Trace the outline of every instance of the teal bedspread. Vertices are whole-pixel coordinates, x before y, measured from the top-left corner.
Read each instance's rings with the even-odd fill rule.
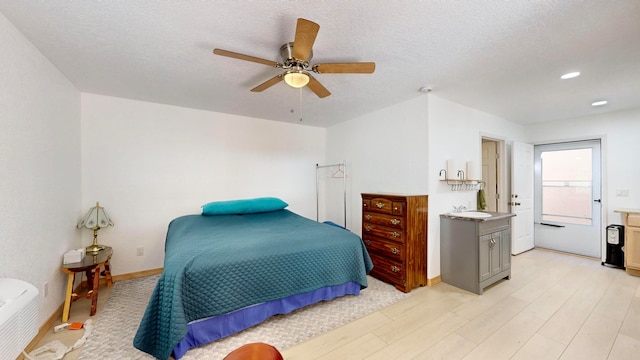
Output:
[[[163,272],[152,295],[134,340],[135,347],[160,359],[168,359],[174,347],[186,335],[188,323],[195,320],[223,314],[256,304],[351,281],[359,283],[363,288],[367,286],[366,274],[370,271],[373,265],[360,237],[346,230],[313,221],[286,210],[255,214],[210,216],[190,215],[177,218],[170,223],[166,237],[164,267]]]

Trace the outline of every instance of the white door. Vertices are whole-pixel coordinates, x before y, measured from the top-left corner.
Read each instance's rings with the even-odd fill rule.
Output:
[[[514,141],[512,146],[511,167],[511,196],[509,204],[511,205],[511,212],[517,214],[512,219],[512,234],[511,253],[515,255],[534,248],[534,236],[533,189],[534,150],[533,145]]]
[[[535,146],[535,246],[597,258],[601,258],[601,225],[600,140],[590,140],[564,143],[540,145]]]

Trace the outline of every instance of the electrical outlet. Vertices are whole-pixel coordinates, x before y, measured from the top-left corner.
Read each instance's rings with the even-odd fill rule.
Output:
[[[45,282],[43,285],[43,297],[47,297],[48,295],[49,290],[49,286],[48,282]]]
[[[144,247],[138,247],[136,250],[136,255],[139,256],[143,256],[144,254]]]

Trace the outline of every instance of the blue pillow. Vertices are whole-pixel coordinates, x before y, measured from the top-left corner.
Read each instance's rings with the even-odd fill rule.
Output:
[[[288,204],[278,198],[270,197],[262,197],[264,198],[259,198],[211,202],[202,206],[202,215],[219,215],[242,214],[246,214],[267,212],[281,210],[288,206]]]

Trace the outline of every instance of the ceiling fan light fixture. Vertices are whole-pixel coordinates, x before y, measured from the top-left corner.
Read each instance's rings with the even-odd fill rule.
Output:
[[[284,81],[290,86],[294,88],[301,88],[305,86],[309,83],[310,79],[309,74],[303,71],[287,71],[284,75]]]
[[[297,19],[294,41],[286,43],[280,47],[281,62],[277,62],[252,56],[216,48],[213,54],[266,65],[278,69],[283,69],[277,75],[253,88],[250,92],[261,92],[283,81],[290,87],[301,89],[306,86],[312,92],[320,98],[324,98],[332,94],[316,78],[311,76],[310,72],[334,74],[372,74],[375,69],[375,62],[359,62],[329,63],[310,65],[310,61],[313,56],[313,46],[319,30],[319,25],[311,21],[301,18]]]

